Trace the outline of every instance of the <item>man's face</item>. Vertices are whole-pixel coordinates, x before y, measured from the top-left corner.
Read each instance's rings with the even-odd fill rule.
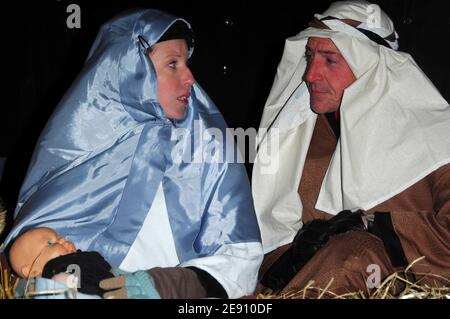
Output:
[[[187,64],[188,54],[188,49],[185,41],[181,39],[162,41],[154,45],[150,57],[157,73],[158,89],[158,100],[162,107],[167,117],[171,119],[183,119],[185,115],[185,109],[189,102],[190,92],[191,88],[195,82],[195,80]]]
[[[353,83],[356,79],[352,71],[336,46],[331,39],[325,38],[320,38],[310,37],[306,46],[307,69],[304,78],[307,84],[310,95],[310,102],[313,112],[319,114],[336,112],[339,109],[345,89]]]

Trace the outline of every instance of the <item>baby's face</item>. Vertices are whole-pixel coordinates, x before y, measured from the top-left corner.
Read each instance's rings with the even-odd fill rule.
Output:
[[[40,228],[33,231],[30,235],[33,240],[35,244],[33,248],[33,252],[30,257],[32,258],[31,263],[31,269],[37,271],[40,275],[46,263],[50,260],[60,256],[65,255],[76,252],[75,245],[71,242],[60,236],[54,231],[48,228]]]

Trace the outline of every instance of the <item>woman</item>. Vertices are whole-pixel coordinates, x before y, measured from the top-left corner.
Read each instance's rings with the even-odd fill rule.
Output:
[[[143,286],[151,285],[157,292],[144,289],[135,294],[125,285],[119,294],[112,293],[107,297],[158,297],[167,298],[238,297],[252,292],[256,285],[258,268],[262,259],[262,249],[249,186],[244,167],[236,163],[228,162],[229,156],[223,156],[224,161],[206,161],[217,153],[228,154],[237,150],[234,144],[211,136],[208,130],[220,131],[226,138],[226,125],[217,108],[195,81],[186,63],[193,50],[194,39],[190,25],[184,20],[156,10],[137,10],[120,15],[103,25],[94,43],[84,68],[55,111],[40,138],[21,192],[15,214],[15,224],[7,243],[27,229],[39,226],[49,227],[75,243],[80,250],[96,250],[113,266],[125,271],[138,272],[138,277],[143,279]],[[137,276],[126,274],[128,281]]]

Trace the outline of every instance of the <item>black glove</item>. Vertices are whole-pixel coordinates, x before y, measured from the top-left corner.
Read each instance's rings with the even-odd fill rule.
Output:
[[[365,231],[367,230],[365,226],[362,218],[364,214],[362,210],[354,212],[347,210],[341,212],[329,220],[328,221],[330,224],[329,232],[330,236],[347,232],[352,231]]]
[[[99,282],[104,279],[115,277],[110,271],[111,267],[99,253],[95,252],[84,252],[78,251],[74,253],[61,256],[53,259],[46,263],[43,270],[42,277],[51,279],[56,274],[67,271],[69,265],[77,265],[80,269],[80,286],[79,291],[86,294],[97,295],[101,296],[105,291],[99,287]]]
[[[280,257],[276,261],[267,271],[261,280],[261,283],[266,287],[270,288],[275,291],[283,288],[297,273],[316,252],[328,241],[329,237],[328,230],[330,225],[328,221],[322,220],[313,220],[302,227],[296,235],[290,248]]]
[[[362,220],[362,210],[354,213],[348,211],[343,211],[327,221],[318,219],[305,224],[299,231],[295,237],[291,246],[269,269],[262,278],[261,283],[265,286],[275,291],[283,288],[314,255],[320,249],[328,242],[329,238],[337,234],[344,233],[350,231],[365,231],[365,226]]]

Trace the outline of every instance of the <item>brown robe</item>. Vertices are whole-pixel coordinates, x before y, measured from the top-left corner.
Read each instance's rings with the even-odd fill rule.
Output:
[[[447,164],[399,194],[366,212],[370,215],[376,212],[390,212],[390,218],[395,233],[400,241],[407,262],[410,263],[422,256],[427,257],[413,266],[412,270],[417,273],[431,273],[448,279],[440,280],[436,277],[424,277],[420,283],[435,286],[448,285],[450,276],[450,165]],[[349,232],[332,237],[328,242],[297,274],[280,293],[302,290],[310,280],[314,280],[314,287],[324,288],[333,280],[329,290],[339,294],[359,291],[368,292],[366,280],[372,273],[367,271],[369,265],[375,264],[380,267],[382,279],[400,269],[393,266],[382,240],[368,232]],[[303,204],[303,222],[306,223],[314,219],[330,219],[331,215],[314,208],[326,172],[337,144],[337,139],[325,115],[320,115],[316,124],[306,160],[298,191]],[[266,255],[260,271],[260,279],[270,266],[291,245],[285,245]],[[257,288],[256,293],[268,291],[260,284]]]

